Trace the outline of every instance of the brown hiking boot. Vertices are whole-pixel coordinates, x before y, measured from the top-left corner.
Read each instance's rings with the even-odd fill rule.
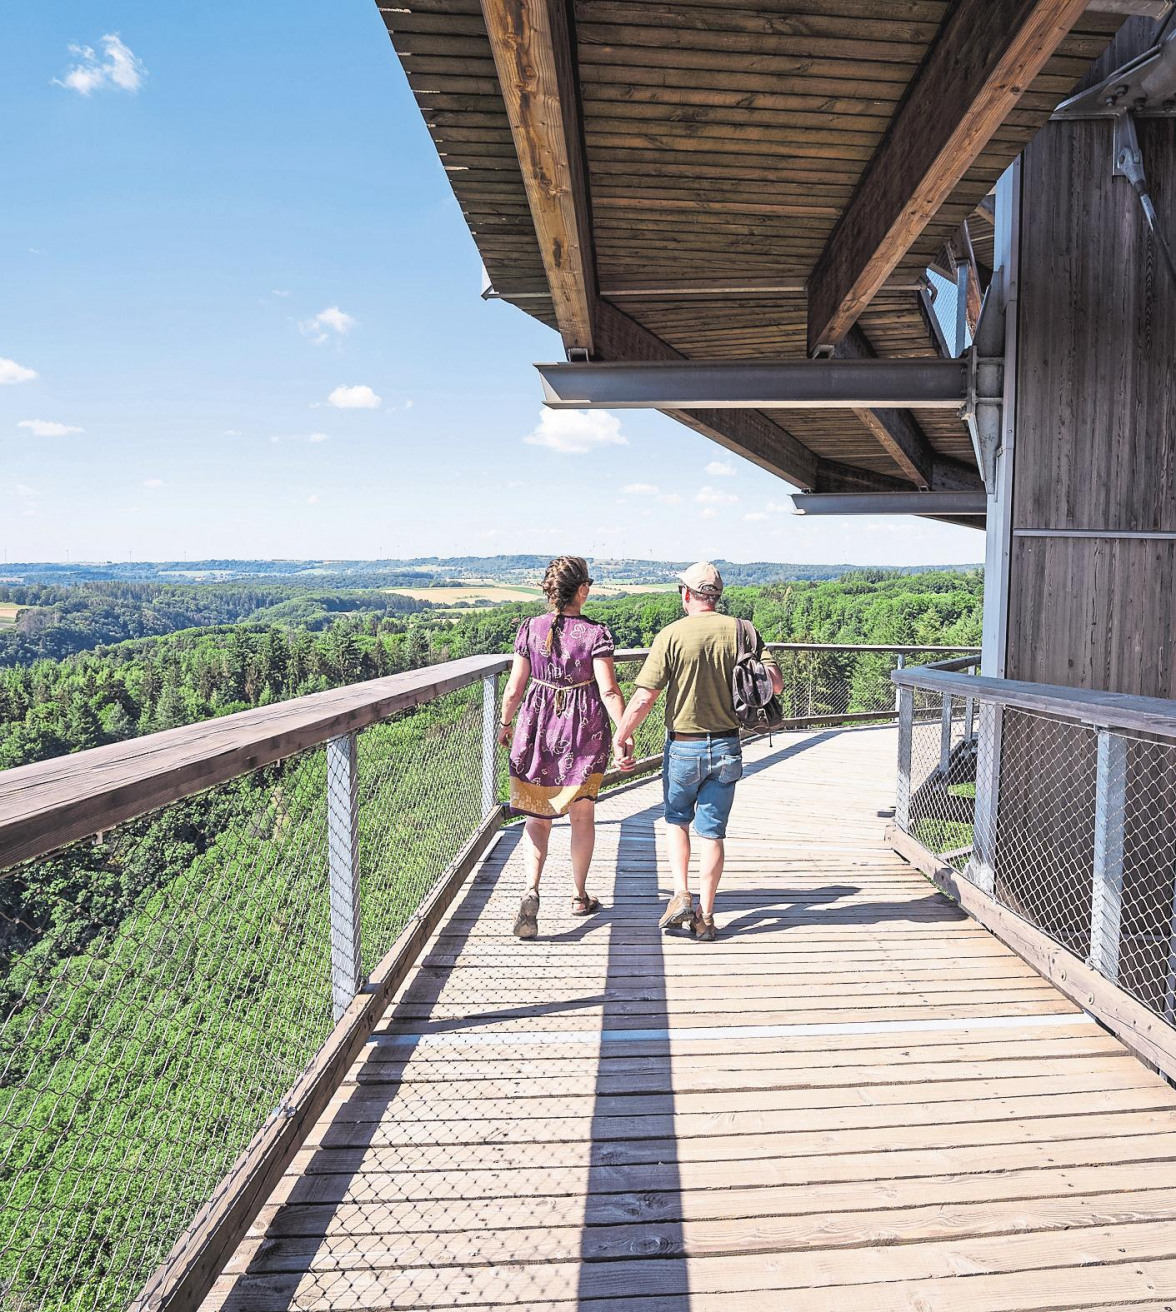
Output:
[[[659,920],[659,929],[665,929],[671,927],[681,927],[689,923],[693,916],[693,902],[689,893],[674,893],[664,913]]]
[[[521,939],[533,939],[537,936],[538,928],[537,919],[539,907],[539,895],[533,890],[528,890],[522,900],[513,928],[514,935]]]
[[[692,932],[696,940],[712,942],[716,939],[716,927],[713,915],[707,916],[699,909],[694,912],[691,925]]]

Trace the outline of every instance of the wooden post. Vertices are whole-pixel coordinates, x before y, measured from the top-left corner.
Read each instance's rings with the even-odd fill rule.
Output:
[[[496,753],[498,720],[498,682],[496,674],[483,678],[483,745],[482,768],[482,814],[486,815],[497,802],[497,757]]]
[[[914,711],[914,690],[909,687],[899,687],[898,722],[899,733],[898,752],[898,774],[895,819],[896,826],[905,832],[909,830]]]
[[[1117,980],[1118,972],[1124,865],[1124,835],[1128,739],[1104,729],[1098,732],[1091,926],[1089,964],[1107,979]]]
[[[337,1023],[357,993],[361,983],[359,859],[357,734],[350,734],[329,740],[327,744],[327,827],[329,878],[332,994],[334,1018]]]

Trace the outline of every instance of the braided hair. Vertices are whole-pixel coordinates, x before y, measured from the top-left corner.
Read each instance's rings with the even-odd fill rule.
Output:
[[[547,567],[541,585],[549,607],[556,614],[544,643],[544,655],[551,655],[555,647],[558,632],[562,626],[564,608],[571,604],[579,588],[590,581],[587,563],[583,558],[565,555],[553,559]]]

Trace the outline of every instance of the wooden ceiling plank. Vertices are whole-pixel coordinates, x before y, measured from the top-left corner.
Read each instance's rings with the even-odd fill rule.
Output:
[[[565,349],[593,352],[596,278],[571,42],[564,0],[482,0],[481,6],[554,307]]]
[[[836,346],[980,154],[1028,85],[1040,72],[1084,10],[1086,0],[960,0],[950,11],[889,131],[867,167],[860,186],[814,268],[809,295],[809,346],[814,352]]]

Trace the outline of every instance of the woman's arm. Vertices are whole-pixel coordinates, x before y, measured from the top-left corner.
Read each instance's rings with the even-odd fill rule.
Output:
[[[619,725],[625,713],[625,702],[617,682],[614,659],[611,655],[594,658],[593,665],[594,676],[603,701],[614,724]]]
[[[504,695],[500,716],[498,739],[499,745],[508,746],[511,741],[512,731],[511,726],[530,676],[530,663],[529,658],[515,654]]]

